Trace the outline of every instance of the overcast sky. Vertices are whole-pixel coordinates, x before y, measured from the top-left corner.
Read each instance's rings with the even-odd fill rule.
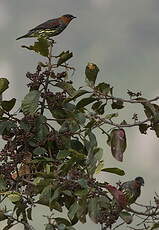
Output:
[[[100,70],[99,76],[101,80],[109,83],[115,87],[115,92],[116,96],[126,96],[127,89],[134,90],[142,90],[145,96],[149,98],[159,95],[159,0],[148,0],[11,0],[0,0],[0,48],[1,52],[0,59],[0,76],[9,78],[11,87],[8,91],[7,98],[14,97],[18,98],[20,103],[21,98],[27,94],[25,73],[30,70],[34,70],[38,61],[43,59],[37,55],[21,48],[21,45],[27,45],[32,43],[33,39],[24,39],[16,42],[16,38],[24,34],[30,29],[47,20],[53,18],[69,13],[74,15],[78,18],[73,20],[65,31],[57,37],[57,44],[54,52],[57,53],[67,49],[72,50],[74,54],[74,58],[71,63],[76,67],[77,71],[73,78],[76,82],[78,86],[83,85],[85,65],[90,61],[95,63],[99,66]],[[100,144],[106,148],[105,155],[106,166],[117,166],[123,168],[129,172],[122,180],[130,179],[139,175],[145,177],[145,189],[140,200],[147,200],[153,197],[154,192],[159,192],[159,185],[156,181],[159,176],[158,168],[159,156],[159,140],[151,133],[147,136],[140,135],[136,129],[132,129],[128,131],[128,148],[125,154],[125,161],[121,164],[112,159],[110,152],[106,145],[104,138],[100,138]],[[112,177],[114,182],[120,179],[118,177]],[[111,178],[105,174],[102,178]]]

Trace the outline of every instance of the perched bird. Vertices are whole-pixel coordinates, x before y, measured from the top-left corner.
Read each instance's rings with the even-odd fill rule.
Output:
[[[28,31],[28,33],[22,36],[17,38],[16,40],[18,40],[22,38],[35,37],[42,37],[49,38],[57,35],[61,33],[68,25],[72,19],[76,18],[75,16],[68,14],[67,14],[58,18],[52,19],[49,20]]]
[[[110,192],[113,197],[113,201],[115,201],[118,205],[119,207],[123,209],[124,208],[128,205],[129,205],[135,202],[138,197],[140,196],[141,192],[141,186],[145,185],[144,184],[144,179],[141,177],[136,177],[134,180],[125,182],[124,183],[120,185],[119,189],[109,184],[105,185],[106,189]]]
[[[129,205],[135,202],[138,197],[140,196],[141,192],[141,186],[144,186],[144,179],[141,177],[136,177],[134,180],[130,181],[128,181],[120,185],[119,190],[123,192],[127,200]]]

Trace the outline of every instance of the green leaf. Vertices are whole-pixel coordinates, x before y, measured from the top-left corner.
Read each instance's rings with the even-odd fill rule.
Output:
[[[100,161],[97,166],[95,172],[97,174],[101,172],[104,166],[104,161]]]
[[[40,92],[36,90],[32,90],[34,91],[30,91],[24,98],[22,102],[21,108],[22,108],[23,113],[27,115],[28,114],[33,115],[36,111],[38,107],[39,100],[40,94]]]
[[[34,149],[33,153],[36,155],[42,155],[47,153],[47,150],[45,148],[41,147],[38,147]]]
[[[69,149],[68,152],[69,150],[74,160],[77,162],[86,158],[85,154],[83,154],[79,152],[74,149]]]
[[[60,224],[56,227],[58,227],[58,230],[66,230],[66,228],[65,224],[61,224],[63,223]]]
[[[24,210],[24,205],[23,204],[19,202],[16,209],[16,213],[17,219],[18,219]]]
[[[68,196],[72,197],[73,196],[71,191],[69,190],[66,190],[62,191],[62,193]]]
[[[123,103],[124,105],[123,101],[119,100],[115,100],[117,101],[113,101],[113,103],[111,105],[112,109],[120,109],[124,108],[124,107]]]
[[[97,111],[100,106],[102,105],[102,101],[98,101],[96,102],[92,105],[92,109],[95,111]]]
[[[83,152],[84,147],[82,143],[78,140],[73,140],[72,138],[71,143],[71,149],[75,149],[76,151]]]
[[[14,121],[2,120],[4,121],[0,121],[0,135],[4,134],[6,132],[4,131],[9,132],[11,131],[9,130],[16,128],[17,127],[15,122]]]
[[[102,197],[102,194],[99,198],[98,196],[98,202],[100,209],[102,208],[106,208],[106,209],[110,208],[110,199],[104,195]]]
[[[138,98],[137,100],[143,101],[141,100],[145,101],[140,103],[144,106],[144,111],[146,116],[148,117],[146,118],[151,118],[155,116],[158,111],[158,105],[150,103],[150,102],[146,100],[148,99],[143,98]]]
[[[70,136],[64,135],[63,135],[60,137],[61,141],[60,149],[66,149],[70,148],[70,140],[71,140]]]
[[[0,192],[2,192],[6,190],[6,183],[3,177],[3,176],[0,175]]]
[[[67,103],[63,104],[63,106],[65,110],[65,111],[70,112],[71,112],[70,114],[72,118],[73,114],[74,113],[72,113],[75,109],[75,105],[70,103]]]
[[[87,180],[83,178],[82,178],[78,180],[78,182],[81,186],[82,188],[87,189],[88,189],[88,187]]]
[[[105,105],[106,107],[107,103],[104,103],[104,104],[100,101],[97,102],[92,105],[92,108],[96,113],[101,115],[104,114],[105,110]]]
[[[77,132],[75,131],[79,130],[80,127],[78,122],[74,120],[67,120],[65,121],[64,121],[59,131],[60,133],[71,132]]]
[[[61,224],[63,224],[67,226],[71,226],[71,224],[67,219],[58,217],[56,218],[54,218],[54,219],[58,225]]]
[[[157,123],[158,124],[154,124],[152,128],[155,132],[157,137],[159,138],[159,124]]]
[[[32,220],[32,208],[29,208],[25,211],[27,211],[27,216],[29,220]]]
[[[88,135],[90,142],[90,148],[96,147],[97,145],[97,140],[95,134],[90,130],[88,131]]]
[[[93,86],[95,83],[97,76],[97,75],[99,71],[99,69],[96,64],[90,63],[88,63],[85,70],[86,80],[88,82],[89,86]]]
[[[93,126],[97,123],[95,119],[93,118],[87,123],[88,124],[84,127],[89,130],[93,128]]]
[[[4,112],[4,111],[1,107],[0,109],[0,119],[2,119]]]
[[[45,228],[45,230],[54,230],[55,229],[54,225],[50,224],[47,224]]]
[[[55,200],[59,197],[61,192],[61,188],[59,186],[54,192],[52,197],[51,198],[50,202],[54,201]]]
[[[70,54],[69,50],[65,52],[63,52],[59,55],[60,57],[57,63],[57,66],[59,66],[67,61],[72,57],[73,57],[73,53],[71,52]]]
[[[74,95],[76,91],[73,87],[72,84],[71,84],[67,82],[59,82],[54,85],[62,89],[67,92],[69,96],[74,96]]]
[[[73,220],[78,210],[79,206],[76,200],[70,207],[68,212],[68,216],[70,220]]]
[[[60,203],[55,200],[51,202],[50,201],[49,206],[50,210],[53,210],[54,209],[59,212],[62,212],[62,207]]]
[[[11,229],[14,225],[15,224],[8,224],[10,225],[6,224],[8,225],[6,226],[1,230],[7,230]],[[13,221],[12,220],[12,222],[13,222]]]
[[[20,124],[21,129],[25,130],[23,131],[29,132],[31,128],[31,124],[26,120],[20,120],[19,124]]]
[[[66,110],[62,108],[52,109],[49,108],[50,112],[52,113],[53,117],[57,119],[57,122],[61,125],[64,121],[65,119],[69,117],[70,114],[65,111]]]
[[[64,100],[67,102],[74,100],[79,97],[85,94],[90,93],[89,91],[83,90],[78,90],[76,91],[75,91],[73,95],[71,96],[73,97],[69,97]]]
[[[88,204],[88,212],[90,217],[93,222],[98,223],[97,218],[100,212],[100,207],[98,202],[98,198],[97,197],[89,199]]]
[[[140,132],[143,134],[147,134],[147,130],[149,126],[146,124],[140,124],[139,127]]]
[[[11,111],[14,106],[16,102],[16,100],[17,99],[13,98],[12,99],[8,101],[4,100],[1,102],[1,105],[4,110],[8,112]]]
[[[120,216],[124,221],[125,223],[130,224],[132,223],[133,219],[133,217],[130,213],[126,212],[122,211],[124,212],[120,212]]]
[[[67,226],[66,229],[67,230],[77,230],[75,228],[71,226]],[[78,223],[78,220],[77,221]]]
[[[123,159],[123,153],[125,152],[126,148],[126,137],[124,129],[116,129],[112,130],[112,131],[110,135],[111,141],[111,150],[112,154],[116,160],[121,161],[122,163]]]
[[[158,229],[159,227],[159,223],[155,223],[150,230]]]
[[[97,140],[95,135],[93,135],[95,134],[91,132],[91,129],[87,129],[89,130],[86,130],[85,135],[86,137],[88,134],[89,140],[89,142],[86,138],[84,141],[84,144],[86,148],[87,152],[89,152],[89,156],[92,152],[93,155],[93,148],[97,146]]]
[[[87,97],[89,98],[84,98],[79,101],[76,106],[76,109],[80,109],[88,105],[97,100],[98,99],[91,97]]]
[[[6,212],[2,210],[0,210],[0,221],[2,221],[6,219],[7,219],[7,217],[4,213]]]
[[[87,200],[88,199],[81,197],[83,198],[79,200],[79,206],[77,214],[77,218],[81,221],[79,222],[86,223],[86,217],[88,210],[87,205],[88,207]]]
[[[103,149],[98,147],[99,148],[94,148],[94,156],[97,161],[100,161],[102,159],[103,155]]]
[[[46,186],[41,193],[39,199],[40,203],[48,206],[50,205],[51,201],[54,191],[54,186],[50,184]]]
[[[88,153],[87,161],[86,164],[87,162],[87,167],[90,175],[93,175],[95,172],[99,164],[103,154],[103,150],[101,148],[93,147],[93,149],[90,149]]]
[[[69,161],[62,163],[60,166],[59,164],[58,171],[62,172],[63,175],[65,175],[69,172],[70,168],[71,170],[73,166],[75,161],[73,160],[75,159],[72,159],[68,160]]]
[[[74,113],[74,118],[79,124],[84,125],[84,124],[86,121],[86,117],[84,113],[80,112],[76,113]]]
[[[115,174],[122,176],[126,174],[125,173],[124,170],[114,167],[115,168],[104,168],[100,171],[107,172]]]
[[[8,121],[0,121],[0,135],[2,135],[7,127],[8,125]]]
[[[10,201],[14,203],[20,201],[21,199],[21,194],[17,192],[13,192],[9,194],[8,195],[8,199],[9,197]]]
[[[38,41],[34,43],[35,44],[28,47],[29,46],[24,46],[23,44],[22,48],[27,48],[25,49],[36,51],[34,52],[38,53],[43,56],[48,57],[49,51],[49,43],[47,39],[42,38],[38,38]]]
[[[60,159],[58,160],[63,159],[64,159],[71,154],[70,153],[68,150],[60,150],[57,155],[57,159]]]
[[[36,119],[36,125],[38,126],[46,122],[47,120],[48,119],[44,116],[43,115],[39,115]]]
[[[120,115],[117,113],[110,113],[112,114],[107,114],[105,117],[105,119],[111,120],[112,118],[117,117]]]
[[[108,84],[104,82],[100,83],[94,88],[101,93],[102,93],[106,95],[109,93],[111,89],[109,84]]]
[[[42,124],[38,127],[37,128],[36,138],[39,142],[40,141],[46,140],[46,138],[49,132],[49,129],[46,124]]]
[[[7,89],[9,88],[9,81],[5,78],[0,78],[0,95]]]
[[[103,115],[105,113],[105,109],[106,103],[105,103],[101,105],[96,112],[101,115]]]
[[[81,198],[86,196],[88,193],[88,189],[83,189],[75,191],[75,195],[81,197]]]
[[[51,170],[51,165],[50,164],[46,164],[45,168],[46,172],[46,174],[50,174]]]

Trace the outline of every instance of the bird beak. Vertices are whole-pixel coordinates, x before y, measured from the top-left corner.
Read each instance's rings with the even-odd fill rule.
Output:
[[[144,182],[140,185],[143,186],[144,186]]]
[[[78,18],[74,16],[73,16],[73,18]]]

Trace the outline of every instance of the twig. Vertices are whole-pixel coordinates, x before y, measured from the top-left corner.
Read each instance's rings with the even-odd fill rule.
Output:
[[[96,117],[96,118],[102,122],[104,123],[102,124],[108,124],[112,126],[119,127],[117,128],[131,127],[138,126],[147,122],[151,121],[152,119],[153,118],[148,118],[142,121],[137,122],[130,124],[121,124],[115,123],[112,121],[104,118]],[[101,125],[100,123],[99,125]]]
[[[48,58],[48,70],[49,74],[50,72],[52,68],[51,60],[52,56],[52,52],[54,41],[50,41],[50,48]],[[46,94],[48,88],[49,82],[50,73],[47,77],[45,82],[44,89],[44,93]],[[41,110],[41,114],[45,113],[44,112],[45,106],[45,99],[46,101],[45,97],[45,95],[42,102]]]
[[[100,99],[113,100],[125,102],[130,103],[136,104],[134,103],[138,104],[137,103],[139,104],[142,103],[153,102],[159,100],[159,96],[157,96],[154,98],[148,100],[143,98],[144,99],[137,99],[139,98],[133,99],[125,99],[118,97],[110,96],[104,93],[102,93],[95,88],[93,88],[94,92],[94,93],[98,95],[99,98],[99,96],[104,97]]]
[[[126,210],[139,215],[148,216],[152,216],[157,215],[155,216],[159,215],[159,210],[158,213],[156,208],[156,210],[149,213],[142,212],[134,210],[135,209],[129,208],[128,207],[124,209],[126,209]]]

